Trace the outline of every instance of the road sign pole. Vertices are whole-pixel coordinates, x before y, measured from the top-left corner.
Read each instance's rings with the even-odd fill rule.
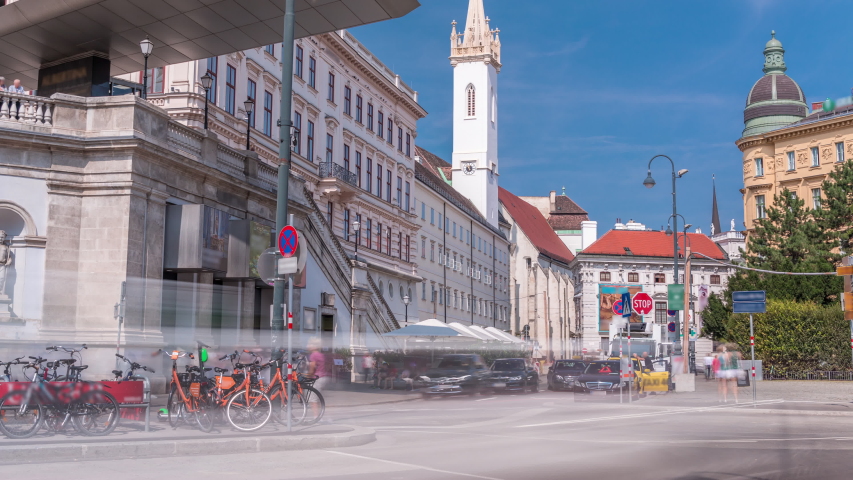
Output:
[[[629,374],[629,392],[628,403],[631,403],[632,399],[632,388],[634,380],[634,372],[632,356],[633,354],[631,347],[631,337],[630,318],[627,324],[628,345],[629,365],[628,376]]]
[[[751,367],[752,379],[753,401],[753,405],[755,408],[756,402],[757,389],[756,380],[755,359],[754,330],[753,315],[754,314],[750,313],[750,335],[751,357],[752,363]]]
[[[620,375],[620,405],[623,401],[623,389],[621,384],[624,380],[624,373],[622,367],[623,363],[622,359],[623,355],[622,340],[622,329],[620,326],[619,333],[619,341],[620,339],[619,348],[619,355]]]
[[[683,323],[682,330],[682,342],[683,360],[684,364],[683,373],[689,374],[689,342],[690,304],[691,290],[690,275],[691,263],[690,259],[691,251],[689,245],[685,247],[685,259],[684,286],[685,284]]]
[[[288,370],[292,371],[293,358],[292,345],[293,319],[292,309],[293,299],[293,273],[288,276],[288,290],[287,313],[287,354]],[[291,417],[292,407],[292,374],[288,377],[287,390],[287,417],[288,433],[292,431]],[[294,219],[293,214],[289,214],[288,224],[293,227]]]

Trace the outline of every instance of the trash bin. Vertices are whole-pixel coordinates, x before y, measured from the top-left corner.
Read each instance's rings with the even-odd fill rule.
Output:
[[[749,370],[742,370],[742,374],[737,377],[737,386],[740,387],[746,387],[750,386],[750,375]]]

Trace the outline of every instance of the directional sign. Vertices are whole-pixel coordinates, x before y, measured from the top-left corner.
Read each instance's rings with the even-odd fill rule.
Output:
[[[282,257],[287,258],[291,257],[296,254],[298,243],[298,234],[295,228],[289,225],[283,228],[279,234],[278,239],[278,245],[279,251]]]
[[[621,299],[622,298],[621,302],[622,306],[622,317],[632,317],[632,302],[630,293],[622,293]]]
[[[673,310],[684,310],[684,284],[668,284],[668,309]]]
[[[733,308],[733,313],[766,313],[766,295],[765,291],[738,291],[732,292]]]
[[[643,292],[639,292],[634,295],[632,302],[633,310],[637,313],[641,315],[645,315],[650,314],[653,309],[654,303],[652,299],[647,293]]]
[[[765,291],[736,291],[732,293],[732,298],[733,302],[766,302],[766,295]]]

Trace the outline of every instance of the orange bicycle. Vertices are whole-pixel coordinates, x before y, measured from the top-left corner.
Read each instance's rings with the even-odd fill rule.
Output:
[[[282,376],[282,370],[287,367],[282,358],[272,360],[263,366],[271,368],[275,373],[265,388],[262,380],[259,387],[268,395],[272,404],[272,418],[278,423],[285,425],[287,424],[287,407],[288,399],[286,379],[286,374]],[[292,386],[291,425],[298,425],[304,421],[307,413],[307,403],[300,390],[298,382],[294,381]]]
[[[243,431],[252,431],[260,429],[268,422],[272,415],[272,403],[266,393],[262,389],[258,374],[270,365],[263,365],[256,362],[244,364],[235,362],[232,376],[225,376],[226,369],[214,368],[218,374],[215,378],[214,386],[207,396],[211,405],[220,408],[224,407],[226,419],[235,429]],[[236,352],[220,359],[230,358],[232,362],[240,357]]]
[[[213,430],[214,425],[208,402],[203,394],[203,374],[198,366],[186,366],[187,372],[179,374],[177,370],[177,362],[179,358],[185,357],[194,358],[193,354],[188,352],[175,350],[170,353],[161,350],[159,351],[167,355],[172,361],[172,376],[170,384],[170,391],[167,402],[168,418],[170,425],[175,428],[184,422],[189,423],[188,417],[192,416],[201,431],[208,433]]]

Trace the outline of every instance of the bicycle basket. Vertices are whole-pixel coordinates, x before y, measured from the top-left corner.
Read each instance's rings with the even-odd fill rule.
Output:
[[[183,387],[188,387],[190,384],[192,380],[191,379],[191,373],[189,372],[185,372],[183,373],[178,373],[178,377],[181,385]]]
[[[308,387],[313,386],[313,384],[320,378],[317,376],[299,375],[298,378],[298,383],[304,387]]]
[[[233,388],[236,384],[235,379],[231,376],[216,376],[217,387],[226,390]]]
[[[189,391],[191,395],[195,398],[200,398],[200,383],[192,383],[189,387]]]
[[[239,373],[234,373],[231,378],[232,378],[236,385],[240,385],[243,383],[245,378],[245,374]]]

